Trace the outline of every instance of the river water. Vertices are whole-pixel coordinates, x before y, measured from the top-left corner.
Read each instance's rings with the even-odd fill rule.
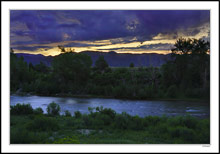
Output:
[[[189,114],[196,117],[203,118],[208,118],[210,114],[210,107],[209,102],[177,101],[160,101],[138,100],[127,100],[115,99],[93,98],[83,98],[61,97],[55,97],[33,96],[24,96],[10,95],[10,105],[14,105],[18,103],[30,104],[34,108],[41,107],[46,114],[47,105],[53,101],[61,106],[61,113],[62,115],[66,109],[73,115],[75,111],[79,111],[82,113],[89,113],[88,107],[98,107],[103,106],[103,108],[110,108],[114,110],[118,113],[126,112],[131,115],[137,115],[141,117],[150,116],[148,115],[155,116],[160,116],[165,115],[170,116],[185,115]]]

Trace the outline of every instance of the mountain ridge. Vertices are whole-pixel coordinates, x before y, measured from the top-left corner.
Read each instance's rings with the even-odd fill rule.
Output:
[[[171,58],[171,54],[163,55],[165,54],[149,53],[138,54],[128,53],[117,53],[113,51],[107,52],[84,51],[83,51],[82,53],[86,54],[90,56],[93,62],[93,67],[95,63],[95,62],[99,57],[100,56],[104,56],[105,59],[109,65],[109,66],[114,67],[127,67],[131,64],[129,63],[134,63],[134,66],[152,66],[156,67],[160,66],[165,63],[165,62]],[[15,54],[19,57],[21,57],[21,55],[28,64],[31,63],[34,65],[38,64],[41,62],[45,63],[48,66],[50,66],[53,59],[53,56],[45,56],[41,54],[33,55],[35,54],[21,53],[17,53]]]

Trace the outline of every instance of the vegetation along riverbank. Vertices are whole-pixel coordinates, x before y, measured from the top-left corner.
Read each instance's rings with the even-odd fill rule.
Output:
[[[210,96],[210,57],[208,53],[209,49],[209,43],[202,40],[180,38],[177,41],[172,50],[172,58],[160,67],[134,67],[134,65],[130,65],[130,67],[123,67],[113,68],[109,67],[103,56],[99,57],[93,67],[91,57],[85,54],[81,53],[65,52],[57,56],[53,57],[52,65],[48,66],[43,63],[38,64],[34,66],[32,63],[27,64],[22,57],[18,57],[11,51],[10,65],[11,69],[10,80],[10,89],[11,93],[32,93],[37,95],[50,96],[61,96],[94,97],[101,97],[127,99],[143,99],[147,100],[156,99],[198,99],[209,100]],[[185,50],[192,46],[192,50]],[[183,43],[184,45],[180,47]]]
[[[88,108],[90,114],[83,114],[77,111],[72,116],[69,111],[66,111],[64,115],[60,115],[60,106],[53,102],[48,105],[46,114],[43,114],[43,110],[40,108],[33,109],[29,104],[18,104],[14,106],[11,106],[10,113],[10,144],[44,144],[42,143],[50,144],[125,144],[209,144],[210,140],[210,119],[198,119],[189,115],[185,116],[169,117],[164,116],[160,117],[154,116],[149,116],[142,118],[138,116],[131,116],[124,112],[120,114],[109,108],[98,107],[96,108]]]

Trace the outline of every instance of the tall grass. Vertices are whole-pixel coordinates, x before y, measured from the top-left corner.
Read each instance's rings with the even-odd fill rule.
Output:
[[[106,142],[113,143],[169,143],[208,144],[210,141],[210,123],[209,119],[199,119],[189,115],[183,116],[171,117],[161,116],[163,117],[153,116],[149,116],[142,118],[138,116],[132,116],[124,112],[120,114],[111,109],[100,107],[93,109],[89,108],[90,114],[83,114],[78,111],[72,116],[71,115],[61,116],[50,116],[47,114],[38,114],[26,112],[18,105],[20,107],[12,108],[10,109],[16,111],[11,112],[11,143],[83,143],[92,143],[92,137],[94,137],[94,143]],[[80,135],[77,131],[81,129],[96,130],[96,131],[88,135]],[[48,139],[51,135],[53,139],[53,133],[57,133],[61,134],[51,141]],[[23,108],[27,109],[27,106],[23,104]],[[104,133],[100,133],[100,129]],[[125,131],[125,134],[121,133]],[[88,141],[87,137],[89,137],[89,141]],[[28,108],[30,108],[29,104]]]

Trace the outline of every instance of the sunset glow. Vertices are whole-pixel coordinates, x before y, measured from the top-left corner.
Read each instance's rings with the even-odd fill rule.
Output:
[[[45,56],[52,56],[59,55],[61,52],[57,45],[63,46],[67,52],[71,50],[75,52],[89,51],[100,52],[108,52],[113,51],[117,53],[130,53],[134,54],[151,53],[166,54],[171,53],[171,49],[177,38],[181,37],[188,38],[192,38],[208,40],[210,39],[209,11],[189,11],[191,10],[179,11],[175,10],[171,11],[156,11],[151,10],[147,11],[138,10],[134,11],[120,11],[114,10],[98,11],[39,11],[11,10],[10,39],[10,43],[15,53],[20,53],[41,54]]]

